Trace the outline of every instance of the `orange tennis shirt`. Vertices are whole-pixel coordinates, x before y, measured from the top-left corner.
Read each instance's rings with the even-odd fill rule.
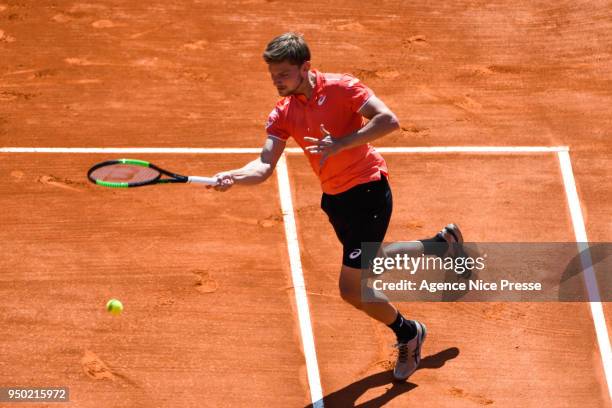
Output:
[[[321,123],[336,138],[340,139],[359,130],[366,123],[359,110],[374,93],[352,75],[323,73],[313,69],[317,79],[310,100],[303,95],[292,95],[281,99],[269,116],[266,125],[267,135],[283,140],[292,137],[302,149],[312,144],[303,140],[307,136],[319,139],[323,137],[320,128]],[[380,180],[381,173],[388,174],[387,166],[382,156],[369,144],[363,144],[340,152],[329,157],[321,168],[320,163],[321,154],[311,154],[304,150],[312,168],[319,178],[323,192],[330,194],[339,194],[359,184]]]

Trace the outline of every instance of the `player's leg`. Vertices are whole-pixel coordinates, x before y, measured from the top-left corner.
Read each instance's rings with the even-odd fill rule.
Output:
[[[342,265],[339,283],[341,297],[348,303],[364,312],[373,318],[388,326],[395,334],[397,341],[396,346],[398,350],[397,360],[394,369],[394,377],[398,380],[406,380],[411,374],[415,372],[420,362],[420,352],[426,336],[426,326],[419,321],[406,319],[397,308],[387,301],[386,297],[380,293],[376,293],[373,289],[369,289],[374,293],[369,294],[368,300],[364,302],[362,291],[362,280],[368,271]]]
[[[343,300],[358,309],[363,311],[371,317],[387,325],[391,325],[396,319],[398,315],[398,311],[394,306],[387,302],[386,298],[380,294],[372,291],[372,296],[377,298],[372,301],[364,302],[362,298],[362,269],[350,267],[346,265],[342,265],[339,280],[339,291]],[[406,336],[410,336],[410,333],[405,333]]]
[[[396,255],[407,255],[411,257],[418,257],[422,255],[431,255],[440,257],[444,257],[448,256],[453,257],[463,255],[463,236],[457,224],[448,224],[432,238],[423,239],[415,241],[397,242],[386,245],[382,248],[383,256],[392,257]]]
[[[432,238],[417,241],[405,242],[398,242],[386,245],[381,250],[383,256],[391,257],[405,254],[411,257],[418,257],[424,255],[432,255],[440,257],[464,257],[463,238],[459,227],[455,224],[449,224]],[[427,334],[426,325],[416,320],[405,322],[405,318],[398,312],[396,321],[388,326],[396,332],[398,340],[396,346],[398,350],[398,355],[393,374],[396,380],[405,380],[416,371],[421,359],[421,349]],[[409,336],[399,334],[398,327],[402,327],[402,323],[412,326]],[[367,306],[362,306],[362,310],[366,310]],[[469,272],[464,276],[469,277]]]

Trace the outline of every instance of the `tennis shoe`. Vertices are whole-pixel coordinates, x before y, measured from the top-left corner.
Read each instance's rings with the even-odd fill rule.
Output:
[[[404,381],[412,375],[416,370],[421,360],[421,348],[427,333],[425,325],[417,321],[413,321],[417,330],[416,336],[411,340],[403,342],[398,342],[395,346],[398,350],[398,355],[395,367],[393,373],[395,380]]]
[[[468,256],[464,247],[464,241],[462,233],[458,225],[452,223],[445,226],[437,235],[446,241],[448,245],[448,248],[443,257],[458,258],[467,258]],[[467,269],[462,273],[457,273],[463,278],[469,278],[471,274],[471,269]]]

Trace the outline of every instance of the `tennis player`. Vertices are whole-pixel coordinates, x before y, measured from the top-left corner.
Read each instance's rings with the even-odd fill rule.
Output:
[[[387,177],[388,169],[384,159],[369,143],[399,129],[398,117],[366,86],[352,75],[323,73],[311,68],[309,48],[301,35],[287,32],[273,39],[267,46],[263,55],[273,82],[281,98],[269,115],[265,126],[267,135],[260,157],[240,168],[218,173],[219,184],[213,188],[224,192],[235,184],[250,185],[258,184],[270,177],[291,136],[303,150],[320,182],[323,191],[321,205],[343,246],[342,265],[340,269],[339,288],[342,299],[389,327],[397,337],[398,356],[394,370],[396,380],[405,380],[417,369],[426,332],[425,324],[407,319],[389,302],[363,302],[361,293],[362,242],[383,242],[392,211],[392,194]],[[397,249],[415,255],[454,256],[453,251],[464,242],[459,228],[450,223],[432,238],[412,242],[409,247]]]

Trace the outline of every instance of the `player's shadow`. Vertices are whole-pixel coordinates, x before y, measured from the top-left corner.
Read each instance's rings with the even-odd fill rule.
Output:
[[[572,258],[566,267],[561,277],[559,288],[558,300],[562,302],[573,301],[580,301],[609,302],[612,291],[612,274],[610,273],[612,264],[612,246],[608,243],[603,244],[589,244],[588,248],[580,252]],[[590,298],[583,279],[573,280],[574,277],[583,274],[585,270],[585,266],[589,266],[593,268],[593,273],[596,281],[599,287],[599,293],[592,293]]]
[[[408,382],[397,382],[393,380],[392,369],[374,374],[359,380],[341,389],[326,395],[323,399],[323,403],[326,408],[377,408],[383,406],[393,399],[400,395],[408,392],[419,385]],[[435,369],[440,368],[448,361],[455,358],[459,355],[459,349],[455,347],[451,347],[436,354],[425,357],[421,360],[418,370],[425,369]],[[392,385],[384,393],[368,401],[356,405],[356,400],[370,389],[380,387],[388,384]],[[308,408],[313,408],[313,403],[305,407]]]

